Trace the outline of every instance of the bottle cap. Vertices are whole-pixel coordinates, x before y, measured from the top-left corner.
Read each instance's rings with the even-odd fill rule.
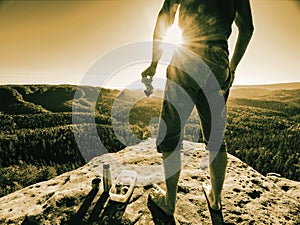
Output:
[[[109,169],[110,168],[110,164],[106,163],[103,164],[103,169]]]

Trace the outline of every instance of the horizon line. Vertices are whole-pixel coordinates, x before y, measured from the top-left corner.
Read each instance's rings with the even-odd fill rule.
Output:
[[[51,85],[56,86],[54,85],[61,86],[67,85],[74,86],[84,86],[97,87],[101,87],[90,84],[86,84],[70,83],[72,82],[68,83],[60,82],[62,83],[56,82],[41,83],[35,82],[30,83],[30,82],[27,83],[23,82],[17,83],[11,82],[13,83],[0,83],[0,86],[5,86],[22,85],[26,86],[31,85]],[[259,86],[278,85],[295,84],[299,83],[300,85],[300,81],[288,81],[286,82],[268,83],[262,83],[244,84],[233,84],[232,87],[245,86]],[[115,87],[111,86],[113,87],[103,87],[103,88],[122,89],[126,89],[126,87]],[[133,87],[132,89],[134,89]]]

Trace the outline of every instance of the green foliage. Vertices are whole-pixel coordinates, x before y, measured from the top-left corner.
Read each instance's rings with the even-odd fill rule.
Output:
[[[3,196],[17,190],[35,183],[47,180],[52,178],[56,176],[57,175],[56,170],[56,168],[52,166],[43,166],[39,167],[29,164],[23,163],[25,162],[20,161],[18,165],[9,166],[9,167],[0,168],[0,196]]]
[[[237,106],[235,105],[228,108],[228,122],[226,134],[226,138],[230,153],[238,157],[263,174],[266,174],[270,172],[276,172],[287,178],[295,180],[300,180],[299,160],[300,132],[299,125],[299,120],[294,119],[290,116],[277,114],[265,109],[255,107],[243,106]]]

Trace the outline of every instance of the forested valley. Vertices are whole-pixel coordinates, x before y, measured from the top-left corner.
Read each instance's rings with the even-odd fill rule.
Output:
[[[125,90],[121,91],[89,87],[79,87],[68,85],[6,85],[0,87],[0,195],[3,196],[21,188],[53,177],[60,174],[77,168],[85,164],[89,160],[99,154],[96,144],[99,137],[107,152],[116,152],[127,146],[136,144],[154,134],[155,126],[151,123],[153,118],[159,117],[162,102],[161,91],[149,98],[143,97],[142,90]],[[228,102],[228,117],[225,137],[228,144],[228,151],[239,158],[264,175],[270,172],[278,173],[287,178],[299,181],[300,177],[299,151],[300,141],[300,84],[295,88],[279,87],[237,87],[233,89]],[[198,141],[200,135],[198,114],[194,110],[185,127],[185,139],[191,141]],[[78,137],[84,141],[84,156],[77,142]],[[115,131],[115,126],[122,134],[122,141]],[[89,135],[96,130],[97,135]],[[129,124],[123,124],[125,120]]]

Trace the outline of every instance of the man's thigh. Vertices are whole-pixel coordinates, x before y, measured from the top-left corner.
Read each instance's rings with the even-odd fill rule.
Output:
[[[200,119],[200,126],[202,133],[202,140],[206,145],[210,144],[207,150],[212,151],[226,151],[226,144],[224,139],[224,135],[226,123],[226,109],[225,100],[217,108],[215,105],[218,100],[214,101],[215,98],[224,98],[224,96],[220,95],[220,91],[215,91],[215,93],[205,93],[201,90],[198,97],[196,104],[197,111]],[[210,101],[208,101],[208,95],[210,95]]]
[[[168,73],[168,78],[165,89],[164,98],[162,109],[157,141],[158,149],[160,151],[172,151],[176,149],[181,147],[181,143],[183,134],[182,130],[183,130],[187,120],[192,111],[195,104],[196,95],[193,86],[189,86],[185,79],[187,78],[183,72],[176,68],[169,66],[167,73]]]

